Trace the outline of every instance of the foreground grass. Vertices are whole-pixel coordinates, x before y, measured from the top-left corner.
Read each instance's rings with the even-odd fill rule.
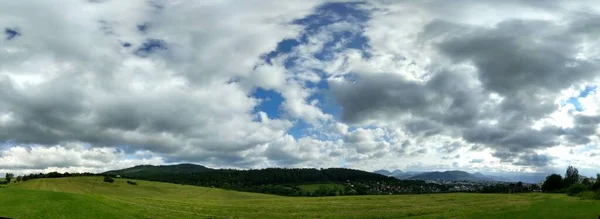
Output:
[[[319,198],[301,197],[297,198],[238,192],[216,189],[153,182],[139,181],[137,186],[125,184],[125,180],[117,179],[114,184],[104,183],[100,177],[83,177],[79,178],[39,179],[19,184],[15,184],[0,189],[0,216],[7,216],[15,218],[204,218],[208,217],[219,218],[400,218],[404,217],[423,218],[597,218],[600,213],[600,201],[586,201],[560,194],[444,194],[422,195],[366,196],[327,197]]]

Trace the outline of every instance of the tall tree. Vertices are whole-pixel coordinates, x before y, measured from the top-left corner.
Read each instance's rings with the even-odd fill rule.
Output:
[[[5,180],[9,183],[11,182],[13,177],[14,177],[14,174],[12,173],[6,173],[5,176]]]
[[[542,191],[547,192],[554,192],[559,190],[563,188],[564,185],[563,182],[562,176],[561,176],[557,174],[553,174],[548,176],[547,176],[542,186]]]
[[[572,167],[574,166],[569,166],[566,171],[565,177],[564,180],[565,187],[569,188],[568,187],[578,182],[579,178],[579,174],[577,168]]]

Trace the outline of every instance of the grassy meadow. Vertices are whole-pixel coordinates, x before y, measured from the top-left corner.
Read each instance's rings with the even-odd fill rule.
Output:
[[[414,195],[310,197],[284,197],[261,194],[239,192],[217,189],[135,180],[139,185],[128,185],[124,179],[116,179],[115,183],[105,183],[101,177],[72,177],[72,178],[38,179],[0,187],[0,216],[16,218],[402,218],[406,217],[415,218],[597,218],[600,213],[600,201],[590,201],[559,194],[542,194],[538,193],[520,194],[467,194],[463,193],[447,194]]]

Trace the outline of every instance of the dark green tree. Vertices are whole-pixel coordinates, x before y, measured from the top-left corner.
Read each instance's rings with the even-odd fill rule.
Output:
[[[16,182],[21,182],[22,180],[22,175],[21,177],[20,175],[16,177]]]
[[[8,182],[6,183],[10,183],[14,177],[14,174],[12,173],[6,173],[5,176],[5,180]]]
[[[596,180],[592,186],[592,189],[595,190],[600,190],[600,174],[597,174]]]
[[[581,184],[587,187],[588,189],[592,187],[593,184],[591,180],[589,179],[591,178],[585,178],[583,179]]]
[[[109,176],[105,176],[104,178],[104,182],[113,183],[114,181],[114,179]]]
[[[567,194],[570,196],[572,196],[587,190],[590,188],[582,184],[572,184],[567,190]]]
[[[578,172],[577,168],[573,167],[574,166],[569,166],[566,171],[565,177],[563,181],[565,185],[564,186],[565,188],[569,188],[572,185],[578,183],[579,177],[580,176]]]
[[[553,174],[548,176],[547,175],[546,179],[543,184],[541,189],[545,192],[554,192],[558,191],[562,189],[564,185],[562,176],[561,176],[557,174]]]

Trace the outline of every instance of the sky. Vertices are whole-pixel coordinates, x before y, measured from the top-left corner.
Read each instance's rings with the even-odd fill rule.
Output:
[[[596,1],[444,0],[405,1],[385,0],[363,2],[292,0],[210,0],[194,1],[172,0],[69,0],[47,1],[23,0],[0,2],[0,173],[11,172],[18,174],[55,171],[64,172],[98,172],[144,164],[194,163],[216,168],[312,167],[345,167],[371,171],[380,169],[412,171],[457,170],[488,173],[564,171],[567,165],[574,165],[584,174],[591,175],[600,172],[600,153],[598,125],[600,121],[600,40],[600,6]]]

